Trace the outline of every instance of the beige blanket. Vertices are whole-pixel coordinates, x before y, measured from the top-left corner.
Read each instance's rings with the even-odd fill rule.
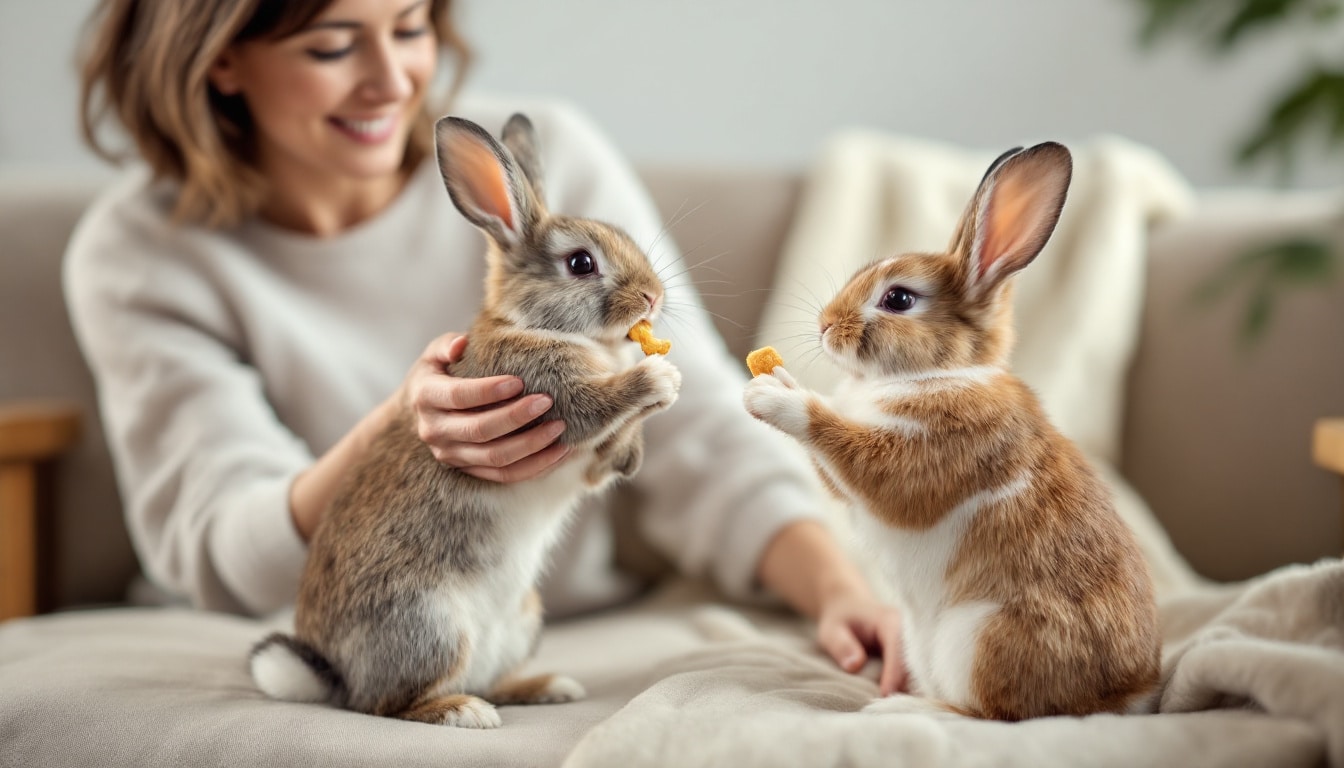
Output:
[[[1048,247],[1020,279],[1015,302],[1020,339],[1013,367],[1039,393],[1053,420],[1089,453],[1115,491],[1120,510],[1139,538],[1158,585],[1164,629],[1164,689],[1160,716],[1056,718],[1011,725],[945,717],[855,714],[875,692],[872,686],[840,673],[808,648],[784,642],[727,611],[700,618],[723,643],[667,663],[653,676],[660,681],[585,738],[566,763],[573,768],[634,765],[921,765],[1316,765],[1327,752],[1331,764],[1344,768],[1344,567],[1337,561],[1280,570],[1249,584],[1215,588],[1197,577],[1175,550],[1145,505],[1116,473],[1125,374],[1137,333],[1149,227],[1188,208],[1191,194],[1177,174],[1155,154],[1125,141],[1106,139],[1073,148],[1076,174],[1060,224]],[[757,343],[777,345],[794,375],[813,389],[829,391],[839,373],[816,352],[815,312],[857,267],[875,258],[903,251],[940,250],[993,155],[858,132],[833,141],[810,179]],[[780,342],[807,333],[805,343]]]
[[[1016,766],[1038,768],[1077,766],[1344,766],[1344,564],[1332,561],[1280,570],[1248,585],[1164,601],[1163,617],[1168,630],[1163,715],[1043,719],[1013,724],[919,715],[868,715],[856,712],[877,693],[872,681],[844,674],[814,652],[804,638],[776,620],[725,608],[701,609],[687,618],[707,639],[700,649],[665,661],[649,672],[654,684],[582,740],[566,762],[566,768],[621,768],[638,765],[767,767],[790,766]]]

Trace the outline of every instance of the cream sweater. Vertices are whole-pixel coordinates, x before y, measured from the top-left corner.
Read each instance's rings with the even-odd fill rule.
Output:
[[[81,221],[65,255],[65,288],[75,330],[96,379],[102,415],[135,546],[146,572],[157,584],[203,608],[262,615],[293,601],[306,552],[287,511],[292,479],[394,390],[427,343],[444,332],[465,330],[481,305],[485,241],[452,206],[431,160],[382,214],[334,238],[319,239],[283,231],[256,218],[227,232],[173,224],[169,217],[174,190],[136,171],[102,195]],[[684,385],[676,406],[646,422],[646,463],[631,484],[634,521],[645,539],[688,574],[706,574],[736,598],[754,593],[753,573],[767,541],[791,520],[818,515],[808,466],[799,454],[741,408],[742,365],[729,357],[684,277],[669,286],[669,313],[658,331],[674,340],[670,358],[683,371]],[[556,212],[602,219],[623,227],[661,263],[681,260],[633,171],[583,116],[560,104],[466,102],[457,112],[496,133],[512,110],[526,111],[538,128],[550,207]],[[561,615],[611,604],[631,595],[637,583],[614,566],[611,496],[587,504],[552,560],[543,588],[549,614]],[[681,273],[679,262],[662,274]]]

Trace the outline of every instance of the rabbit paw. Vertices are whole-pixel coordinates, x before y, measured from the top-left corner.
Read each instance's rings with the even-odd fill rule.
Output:
[[[446,713],[443,721],[445,725],[460,727],[486,729],[496,728],[502,726],[502,719],[494,706],[483,700],[474,697],[470,702],[453,711]]]
[[[758,419],[788,434],[800,439],[805,436],[808,426],[808,396],[783,369],[777,367],[774,373],[757,375],[747,383],[744,394],[744,404],[749,413]]]
[[[875,699],[859,710],[864,715],[916,714],[934,717],[940,719],[951,719],[960,717],[937,701],[922,697],[906,694],[895,694]]]
[[[643,452],[643,441],[634,441],[622,452],[616,454],[613,459],[612,467],[618,476],[626,478],[634,476],[642,464]]]
[[[490,695],[490,699],[497,704],[505,705],[522,704],[547,704],[571,702],[585,698],[586,692],[582,685],[572,678],[561,675],[541,675],[533,677],[508,679],[500,684]]]
[[[642,410],[646,413],[663,410],[671,406],[676,400],[681,384],[681,375],[678,368],[661,355],[654,355],[643,358],[637,365],[642,369],[652,385]]]
[[[580,683],[572,678],[561,675],[554,675],[549,684],[531,703],[542,704],[571,702],[580,700],[586,697],[586,691]]]
[[[464,694],[457,694],[427,701],[397,715],[400,719],[457,727],[484,729],[501,727],[502,721],[495,707],[490,703],[478,697]]]

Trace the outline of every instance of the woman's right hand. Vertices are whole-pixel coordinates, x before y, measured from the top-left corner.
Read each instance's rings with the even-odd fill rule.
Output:
[[[450,332],[432,341],[404,379],[402,394],[414,417],[418,435],[439,462],[485,480],[507,483],[531,479],[546,473],[568,454],[569,447],[556,442],[566,426],[560,421],[547,421],[524,432],[512,434],[550,409],[553,400],[546,394],[533,394],[518,398],[524,383],[516,376],[498,376],[475,379],[458,378],[449,373],[451,365],[461,359],[467,346],[467,337]]]

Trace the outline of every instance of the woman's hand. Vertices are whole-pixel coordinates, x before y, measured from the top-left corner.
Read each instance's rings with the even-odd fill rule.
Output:
[[[476,379],[456,378],[449,373],[450,366],[461,359],[468,343],[464,335],[448,333],[431,342],[408,374],[402,388],[406,403],[412,409],[418,434],[438,461],[481,479],[504,483],[516,482],[537,477],[552,469],[570,450],[556,441],[566,428],[562,421],[548,421],[524,432],[512,434],[550,409],[553,400],[545,394],[533,394],[518,398],[524,383],[515,376],[499,376]]]
[[[414,365],[397,392],[364,417],[347,435],[296,477],[289,491],[290,512],[296,531],[304,541],[309,541],[333,500],[343,478],[368,450],[376,437],[406,404],[412,409],[419,434],[439,461],[480,478],[500,482],[516,482],[544,474],[566,455],[569,449],[555,442],[564,429],[563,422],[548,422],[515,436],[510,434],[549,409],[552,401],[546,395],[533,395],[493,408],[473,411],[516,397],[522,390],[522,382],[515,377],[460,379],[445,373],[448,366],[461,359],[466,346],[466,336],[448,333],[431,343]]]
[[[883,660],[879,681],[879,695],[884,697],[896,692],[906,690],[908,679],[904,660],[900,613],[893,607],[882,603],[864,592],[845,592],[833,596],[823,603],[818,621],[817,635],[819,644],[846,672],[857,673],[864,665],[870,656],[876,654]]]
[[[872,654],[880,655],[883,661],[878,687],[882,696],[906,689],[907,677],[903,651],[901,620],[898,610],[876,599],[863,576],[846,557],[826,527],[814,520],[800,520],[787,525],[768,543],[758,566],[758,574],[762,582],[802,614],[818,621],[817,637],[820,647],[848,672],[857,673]]]

